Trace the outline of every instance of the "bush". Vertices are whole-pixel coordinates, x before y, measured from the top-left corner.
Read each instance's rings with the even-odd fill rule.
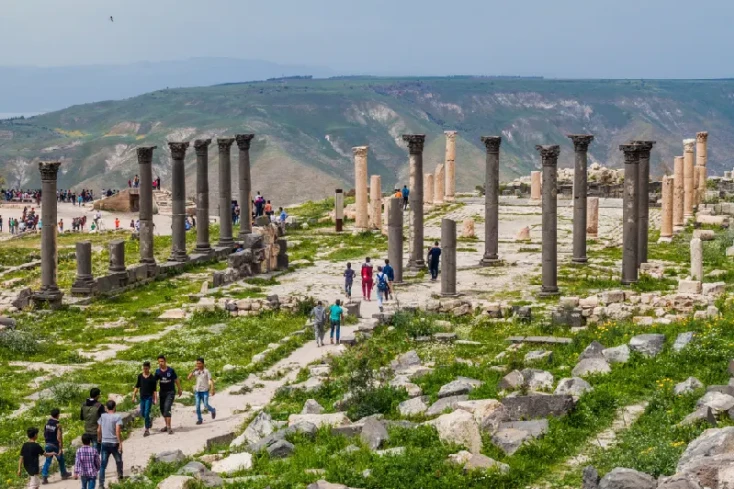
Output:
[[[388,386],[381,386],[383,387],[369,388],[356,391],[347,404],[347,416],[354,421],[370,415],[379,414],[386,415],[396,410],[399,403],[408,399],[408,393],[403,389],[399,389]]]
[[[413,339],[422,336],[428,336],[432,334],[436,331],[436,328],[431,321],[429,321],[424,318],[417,318],[414,314],[402,311],[398,311],[394,316],[393,323],[396,330],[404,332],[408,336]]]
[[[11,353],[20,354],[33,354],[39,351],[39,346],[34,335],[26,331],[10,330],[0,331],[0,348],[5,349]]]

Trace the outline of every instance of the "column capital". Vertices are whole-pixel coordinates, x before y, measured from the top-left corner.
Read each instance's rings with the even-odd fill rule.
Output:
[[[217,138],[217,144],[219,148],[220,151],[229,151],[231,147],[235,140],[234,138]]]
[[[369,146],[358,146],[352,148],[354,157],[366,157],[368,153],[368,150]]]
[[[403,141],[408,142],[409,154],[422,154],[424,147],[425,139],[426,135],[416,134],[403,134],[402,137]]]
[[[699,142],[707,142],[708,134],[708,132],[697,132],[696,137],[696,141]]]
[[[56,181],[58,172],[61,162],[57,161],[40,161],[39,164],[39,169],[41,176],[42,181]]]
[[[484,143],[487,153],[499,153],[501,143],[502,139],[500,136],[483,136],[479,139]]]
[[[255,135],[256,134],[247,133],[249,134],[235,134],[235,138],[237,145],[240,150],[250,150],[251,142]]]
[[[152,160],[153,152],[158,146],[150,146],[146,147],[137,147],[137,157],[139,163],[150,163]]]
[[[624,159],[625,164],[639,164],[640,153],[641,149],[639,145],[635,144],[624,144],[619,146],[619,149],[624,152]]]
[[[556,166],[558,157],[560,153],[560,145],[536,145],[535,148],[540,154],[542,159],[542,166]]]
[[[640,151],[640,156],[644,158],[650,158],[650,152],[652,148],[656,143],[656,141],[636,140],[631,143],[637,145]]]
[[[684,139],[683,142],[684,149],[684,153],[692,153],[694,152],[694,148],[696,141],[696,139]]]
[[[211,143],[212,139],[197,139],[194,143],[194,147],[197,155],[202,156],[206,156],[208,153],[208,148]]]
[[[189,142],[170,142],[168,143],[171,153],[172,159],[177,160],[183,160],[185,156],[186,151],[189,146]]]
[[[445,135],[448,140],[455,140],[456,137],[458,133],[459,132],[454,130],[450,130],[448,131],[444,131],[444,133]]]
[[[573,141],[575,152],[584,152],[588,151],[589,144],[594,140],[594,136],[587,134],[568,134],[567,137]]]

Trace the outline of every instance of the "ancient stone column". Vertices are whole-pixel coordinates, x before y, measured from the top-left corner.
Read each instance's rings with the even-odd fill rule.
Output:
[[[113,274],[126,272],[125,259],[125,240],[114,240],[109,243],[109,264],[108,271]]]
[[[480,265],[485,266],[491,266],[499,263],[498,250],[498,223],[499,219],[498,215],[499,205],[499,153],[501,141],[501,137],[497,136],[480,137],[486,148],[485,181],[485,249],[483,257],[480,261]]]
[[[219,153],[219,209],[220,231],[219,241],[218,245],[222,247],[231,246],[234,242],[232,234],[232,208],[231,185],[231,147],[234,142],[234,138],[218,138],[217,142]]]
[[[435,198],[434,195],[434,175],[430,173],[424,173],[424,183],[425,187],[424,198],[424,204],[429,205],[433,204]]]
[[[189,142],[169,142],[168,144],[171,151],[172,163],[172,250],[168,261],[181,262],[186,262],[189,258],[186,252],[186,231],[185,227],[186,211],[185,168],[184,160],[186,151],[189,146]]]
[[[703,255],[702,242],[700,238],[693,238],[690,242],[691,264],[691,268],[690,272],[691,276],[691,280],[699,281],[703,281]]]
[[[76,250],[77,272],[76,278],[71,288],[72,294],[87,295],[93,293],[94,279],[92,269],[92,247],[90,241],[76,242]]]
[[[638,169],[640,154],[640,146],[633,144],[620,145],[620,149],[624,152],[625,167],[624,180],[623,209],[623,244],[622,285],[629,285],[638,281],[638,264],[637,260],[638,248],[638,201]]]
[[[531,185],[530,196],[531,200],[541,200],[541,171],[531,171]]]
[[[707,176],[707,144],[708,132],[698,132],[696,135],[696,163],[699,169],[699,194],[700,192],[699,203],[704,201],[706,196]]]
[[[660,239],[661,242],[671,241],[673,234],[673,179],[663,175],[662,184],[662,197],[661,216]]]
[[[57,269],[58,265],[57,246],[57,200],[56,196],[57,188],[57,174],[61,162],[39,162],[39,170],[41,175],[42,189],[41,217],[42,221],[41,242],[41,287],[33,296],[35,301],[48,303],[54,306],[60,305],[63,294],[57,286]]]
[[[599,205],[599,197],[589,197],[587,200],[587,206],[588,204],[587,213],[586,230],[588,238],[596,239],[598,236],[598,227]]]
[[[344,207],[344,196],[343,189],[336,189],[335,194],[335,228],[336,232],[343,232]]]
[[[238,240],[243,241],[246,247],[249,246],[249,239],[252,232],[252,201],[251,168],[249,151],[254,134],[236,134],[235,139],[239,150],[238,165],[239,192],[238,197],[238,201],[240,208],[240,228]]]
[[[208,149],[212,139],[198,139],[194,141],[194,146],[197,158],[197,179],[196,183],[197,189],[196,212],[197,216],[197,242],[195,250],[196,253],[205,254],[211,253],[212,249],[209,240],[209,194],[208,171]]]
[[[683,141],[684,147],[684,173],[683,177],[684,187],[684,218],[687,219],[693,217],[694,203],[694,151],[695,139],[686,139]]]
[[[140,188],[139,189],[139,214],[140,228],[139,235],[140,263],[149,264],[155,264],[154,247],[153,202],[152,177],[152,155],[157,146],[137,148],[137,156],[139,167]]]
[[[441,224],[441,246],[442,250],[441,257],[441,296],[457,296],[456,281],[456,221],[443,218]]]
[[[381,177],[378,175],[372,175],[370,179],[370,195],[371,217],[372,228],[379,230],[382,225],[382,204],[381,181]]]
[[[411,255],[408,264],[408,268],[414,270],[425,268],[425,261],[423,257],[424,233],[423,224],[424,220],[423,211],[423,163],[422,158],[425,139],[425,135],[403,135],[402,139],[408,143],[410,166],[410,183],[409,204],[412,216],[411,231],[412,240]]]
[[[455,191],[456,187],[455,168],[456,138],[457,131],[445,131],[446,141],[445,164],[445,192],[443,201],[451,201],[455,200]]]
[[[441,204],[444,202],[445,186],[445,168],[444,164],[437,164],[434,174],[434,179],[433,204]]]
[[[559,294],[557,283],[557,163],[561,148],[557,145],[551,145],[543,146],[539,145],[535,147],[541,155],[543,172],[542,201],[542,284],[540,296],[545,297]]]
[[[633,141],[633,143],[638,145],[640,149],[640,153],[638,169],[638,188],[637,192],[638,196],[638,245],[637,264],[646,263],[648,252],[649,218],[649,189],[650,167],[650,153],[655,141]]]
[[[684,156],[676,156],[674,159],[673,207],[673,224],[675,228],[681,229],[685,225],[684,208]]]
[[[369,225],[368,208],[368,198],[367,187],[368,171],[367,164],[368,146],[352,147],[353,151],[355,174],[355,203],[356,207],[355,228],[359,230],[363,230],[368,229]]]
[[[573,197],[574,207],[573,217],[574,221],[573,228],[573,254],[572,261],[576,263],[587,263],[586,246],[587,200],[587,175],[588,149],[589,145],[594,138],[594,135],[567,135],[573,141],[575,154]]]
[[[388,258],[394,270],[395,278],[395,283],[402,283],[403,257],[403,212],[402,199],[393,197],[387,200],[388,216],[387,222],[388,230]]]
[[[693,204],[694,208],[698,207],[700,194],[699,189],[699,178],[700,170],[699,166],[694,163],[693,172]]]

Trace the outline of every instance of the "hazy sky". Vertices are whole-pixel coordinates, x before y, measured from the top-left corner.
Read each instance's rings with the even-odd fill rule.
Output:
[[[339,73],[538,75],[552,77],[677,78],[733,77],[734,66],[730,61],[734,44],[734,0],[709,0],[698,3],[679,0],[199,0],[0,0],[0,65],[54,65],[116,63],[209,56],[261,59],[280,63],[328,66]]]

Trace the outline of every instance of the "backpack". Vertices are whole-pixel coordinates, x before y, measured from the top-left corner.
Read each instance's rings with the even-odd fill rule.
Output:
[[[388,290],[388,285],[386,276],[384,273],[380,273],[378,274],[377,275],[377,287],[379,291],[384,291]]]

